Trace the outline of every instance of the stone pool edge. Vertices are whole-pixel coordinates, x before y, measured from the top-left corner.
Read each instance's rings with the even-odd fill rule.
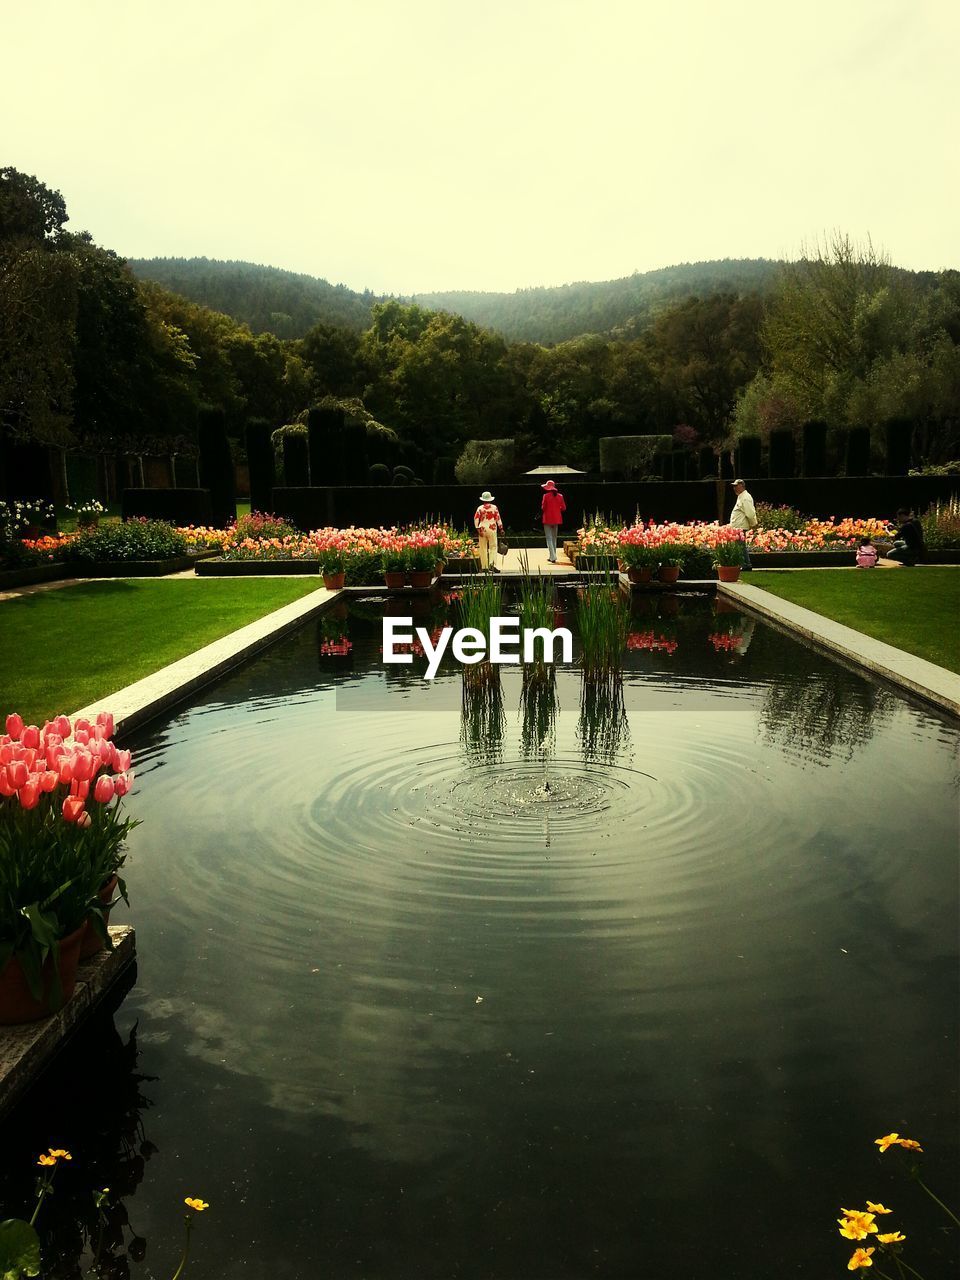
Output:
[[[113,713],[116,734],[134,730],[157,716],[296,628],[337,600],[342,593],[318,586],[317,590],[270,613],[168,665],[136,682],[101,698],[95,703],[73,712],[71,719],[82,717],[93,719],[101,710]]]
[[[857,666],[863,667],[942,710],[960,719],[960,676],[948,670],[803,607],[771,595],[759,587],[739,582],[718,584],[718,593],[748,607],[752,612],[777,623],[828,651],[841,656]]]

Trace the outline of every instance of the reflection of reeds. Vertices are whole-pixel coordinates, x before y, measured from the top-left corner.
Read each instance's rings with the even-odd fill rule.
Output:
[[[461,627],[474,629],[485,637],[488,651],[490,643],[490,618],[502,615],[503,607],[502,589],[499,582],[485,575],[478,580],[462,587],[457,605]],[[499,671],[485,659],[480,662],[463,666],[464,684],[487,685],[499,681]]]
[[[612,580],[608,576],[605,581],[585,586],[578,591],[576,616],[581,645],[581,663],[585,675],[604,676],[621,671],[630,621],[629,603]]]
[[[502,688],[497,667],[491,668],[492,678],[480,683],[468,679],[469,668],[465,667],[462,685],[461,740],[468,753],[478,762],[499,758],[502,748],[505,724]]]
[[[593,678],[585,673],[582,680],[578,734],[585,759],[613,764],[629,745],[629,725],[624,702],[622,676],[619,672]]]
[[[521,695],[521,750],[525,757],[539,755],[547,749],[554,737],[558,706],[554,668],[546,666],[546,678],[524,682]]]

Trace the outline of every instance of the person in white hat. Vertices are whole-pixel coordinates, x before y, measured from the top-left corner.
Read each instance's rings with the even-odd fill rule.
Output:
[[[489,490],[484,490],[480,497],[480,503],[474,515],[474,524],[478,532],[480,565],[482,569],[488,569],[493,572],[499,572],[495,564],[497,551],[498,533],[503,531],[503,525],[500,513],[494,501],[494,497]]]
[[[757,527],[758,519],[753,498],[747,490],[743,479],[737,478],[732,482],[734,491],[737,496],[731,514],[729,525],[741,532],[743,555],[743,568],[746,572],[752,569],[745,533]]]
[[[555,482],[551,479],[541,486],[544,491],[542,502],[542,519],[548,553],[549,562],[557,563],[557,538],[559,526],[562,522],[562,513],[566,510],[565,500],[557,488]]]

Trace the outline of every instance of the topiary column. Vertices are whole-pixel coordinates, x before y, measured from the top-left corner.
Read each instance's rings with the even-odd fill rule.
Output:
[[[290,432],[283,435],[283,458],[284,484],[289,487],[307,486],[309,482],[309,458],[307,436]]]
[[[804,478],[825,476],[827,472],[827,452],[826,448],[827,424],[822,421],[811,420],[805,423],[802,428],[801,473]]]
[[[323,484],[340,485],[345,484],[345,415],[341,409],[314,407],[307,414],[307,428],[309,447],[310,482],[315,486]]]
[[[900,418],[887,420],[885,425],[886,459],[885,474],[889,476],[906,475],[910,467],[911,457],[913,426],[912,421]]]
[[[762,443],[760,435],[745,435],[740,438],[737,444],[736,455],[736,472],[738,477],[758,478],[761,474],[762,462]]]
[[[263,419],[252,419],[246,425],[246,444],[250,478],[250,499],[251,511],[272,512],[272,492],[275,482],[275,459],[271,436],[270,423]]]
[[[792,430],[786,429],[779,429],[770,432],[769,455],[769,473],[771,478],[793,478],[795,474],[796,454],[796,448],[794,436]]]
[[[871,466],[871,433],[868,427],[853,428],[847,432],[845,462],[845,473],[847,477],[866,476],[870,474]]]
[[[227,435],[225,415],[222,409],[214,408],[200,409],[198,418],[199,475],[201,487],[209,490],[213,523],[217,527],[226,527],[236,519],[236,504],[233,460]]]

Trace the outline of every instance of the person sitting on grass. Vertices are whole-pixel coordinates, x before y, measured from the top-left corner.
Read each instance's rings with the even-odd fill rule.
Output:
[[[860,546],[856,555],[856,566],[860,568],[872,568],[876,566],[879,558],[879,552],[869,537],[864,537],[861,541]]]
[[[925,556],[925,546],[922,526],[910,509],[903,507],[897,511],[897,523],[898,527],[893,544],[887,555],[888,559],[898,561],[905,566],[914,566]]]

